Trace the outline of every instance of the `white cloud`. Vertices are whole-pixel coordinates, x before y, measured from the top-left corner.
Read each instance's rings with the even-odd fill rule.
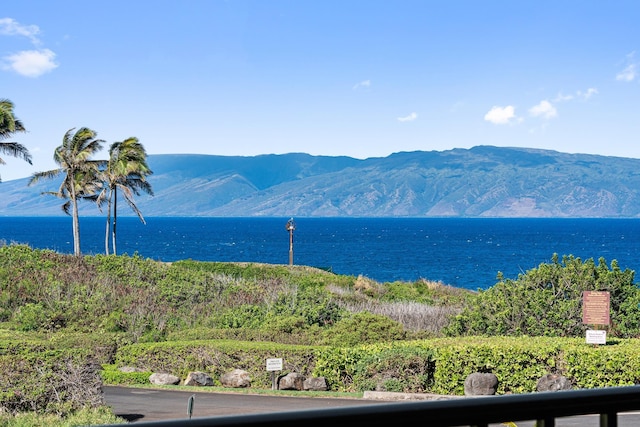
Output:
[[[529,114],[534,117],[541,117],[547,119],[557,117],[557,110],[548,100],[544,100],[529,109]]]
[[[370,88],[371,84],[371,81],[369,80],[364,80],[354,85],[353,88],[354,90],[361,89],[366,89]]]
[[[55,53],[48,49],[43,49],[41,50],[33,50],[23,51],[4,57],[4,59],[8,64],[3,65],[4,70],[11,70],[21,75],[28,77],[37,77],[54,69],[59,65],[55,63]]]
[[[631,64],[626,67],[620,72],[616,75],[616,80],[620,81],[629,82],[634,81],[637,76],[637,69],[636,64]]]
[[[570,101],[574,99],[574,95],[567,95],[560,93],[551,101],[554,102],[565,102]]]
[[[23,25],[19,23],[11,18],[0,18],[0,34],[5,35],[13,36],[14,35],[23,36],[29,38],[34,45],[38,45],[40,42],[36,35],[40,32],[39,26],[33,25]]]
[[[626,82],[630,82],[636,79],[637,75],[637,64],[634,59],[635,55],[635,51],[634,51],[626,55],[626,60],[624,61],[626,65],[624,69],[616,75],[616,80]]]
[[[54,62],[56,54],[49,49],[44,49],[40,48],[41,42],[38,36],[40,30],[37,25],[23,25],[11,18],[0,18],[0,35],[25,37],[29,39],[36,48],[35,50],[24,50],[3,57],[3,62],[0,66],[3,70],[13,71],[23,76],[30,77],[37,77],[54,69],[59,65]]]
[[[567,94],[560,93],[553,99],[549,102],[558,103],[571,101],[576,99],[576,98],[584,100],[588,100],[594,95],[598,94],[600,92],[596,88],[590,87],[586,91],[578,90],[574,94],[570,94],[566,95]]]
[[[597,89],[595,88],[588,88],[585,92],[579,91],[577,93],[578,96],[586,100],[587,100],[593,96],[594,95],[599,93]]]
[[[498,106],[493,106],[490,111],[485,114],[484,120],[496,124],[507,124],[511,122],[511,120],[516,118],[515,113],[515,107],[511,106],[502,107]]]
[[[414,120],[418,117],[417,113],[413,112],[407,116],[403,117],[398,117],[397,120],[401,122],[415,121]]]

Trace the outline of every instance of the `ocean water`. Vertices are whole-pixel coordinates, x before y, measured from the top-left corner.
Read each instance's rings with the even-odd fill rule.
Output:
[[[604,257],[609,265],[615,258],[622,269],[628,268],[637,271],[640,267],[640,220],[632,219],[477,219],[445,218],[296,218],[294,236],[294,264],[326,268],[340,274],[363,275],[381,282],[412,281],[422,278],[470,289],[485,289],[495,284],[498,271],[511,278],[552,259],[553,254],[574,255],[583,259]],[[146,226],[134,217],[119,217],[118,222],[118,254],[134,254],[162,261],[189,259],[205,261],[237,261],[287,264],[289,260],[289,234],[285,227],[288,218],[146,218]],[[71,217],[0,217],[0,241],[25,243],[35,248],[46,248],[65,253],[72,253]],[[82,251],[86,254],[104,253],[105,218],[83,217],[80,222]]]

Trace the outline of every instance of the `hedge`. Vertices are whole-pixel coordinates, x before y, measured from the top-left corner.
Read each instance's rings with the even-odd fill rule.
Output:
[[[150,372],[168,372],[183,378],[190,370],[207,371],[217,382],[222,374],[236,368],[250,372],[253,387],[267,388],[271,385],[270,376],[265,367],[265,359],[281,356],[284,360],[284,373],[297,372],[307,376],[324,376],[331,390],[340,391],[359,391],[372,390],[452,394],[463,395],[465,377],[474,372],[492,372],[499,378],[498,394],[535,392],[538,378],[546,374],[553,373],[567,376],[578,389],[637,384],[640,380],[640,339],[614,340],[605,345],[587,345],[584,339],[535,337],[460,337],[346,347],[302,346],[259,342],[219,341],[191,341],[133,344],[120,347],[115,357],[116,366],[132,366]]]

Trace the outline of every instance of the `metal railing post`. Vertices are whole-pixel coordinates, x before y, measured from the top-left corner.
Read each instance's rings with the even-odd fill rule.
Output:
[[[601,413],[600,416],[600,427],[617,427],[617,413],[613,412],[614,413]]]

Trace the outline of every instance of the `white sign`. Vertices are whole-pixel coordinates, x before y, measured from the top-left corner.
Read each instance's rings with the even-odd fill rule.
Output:
[[[266,370],[269,371],[281,371],[283,368],[283,359],[281,358],[268,358],[270,359],[266,359]]]
[[[606,331],[602,330],[587,330],[586,333],[586,343],[589,344],[606,344]]]

